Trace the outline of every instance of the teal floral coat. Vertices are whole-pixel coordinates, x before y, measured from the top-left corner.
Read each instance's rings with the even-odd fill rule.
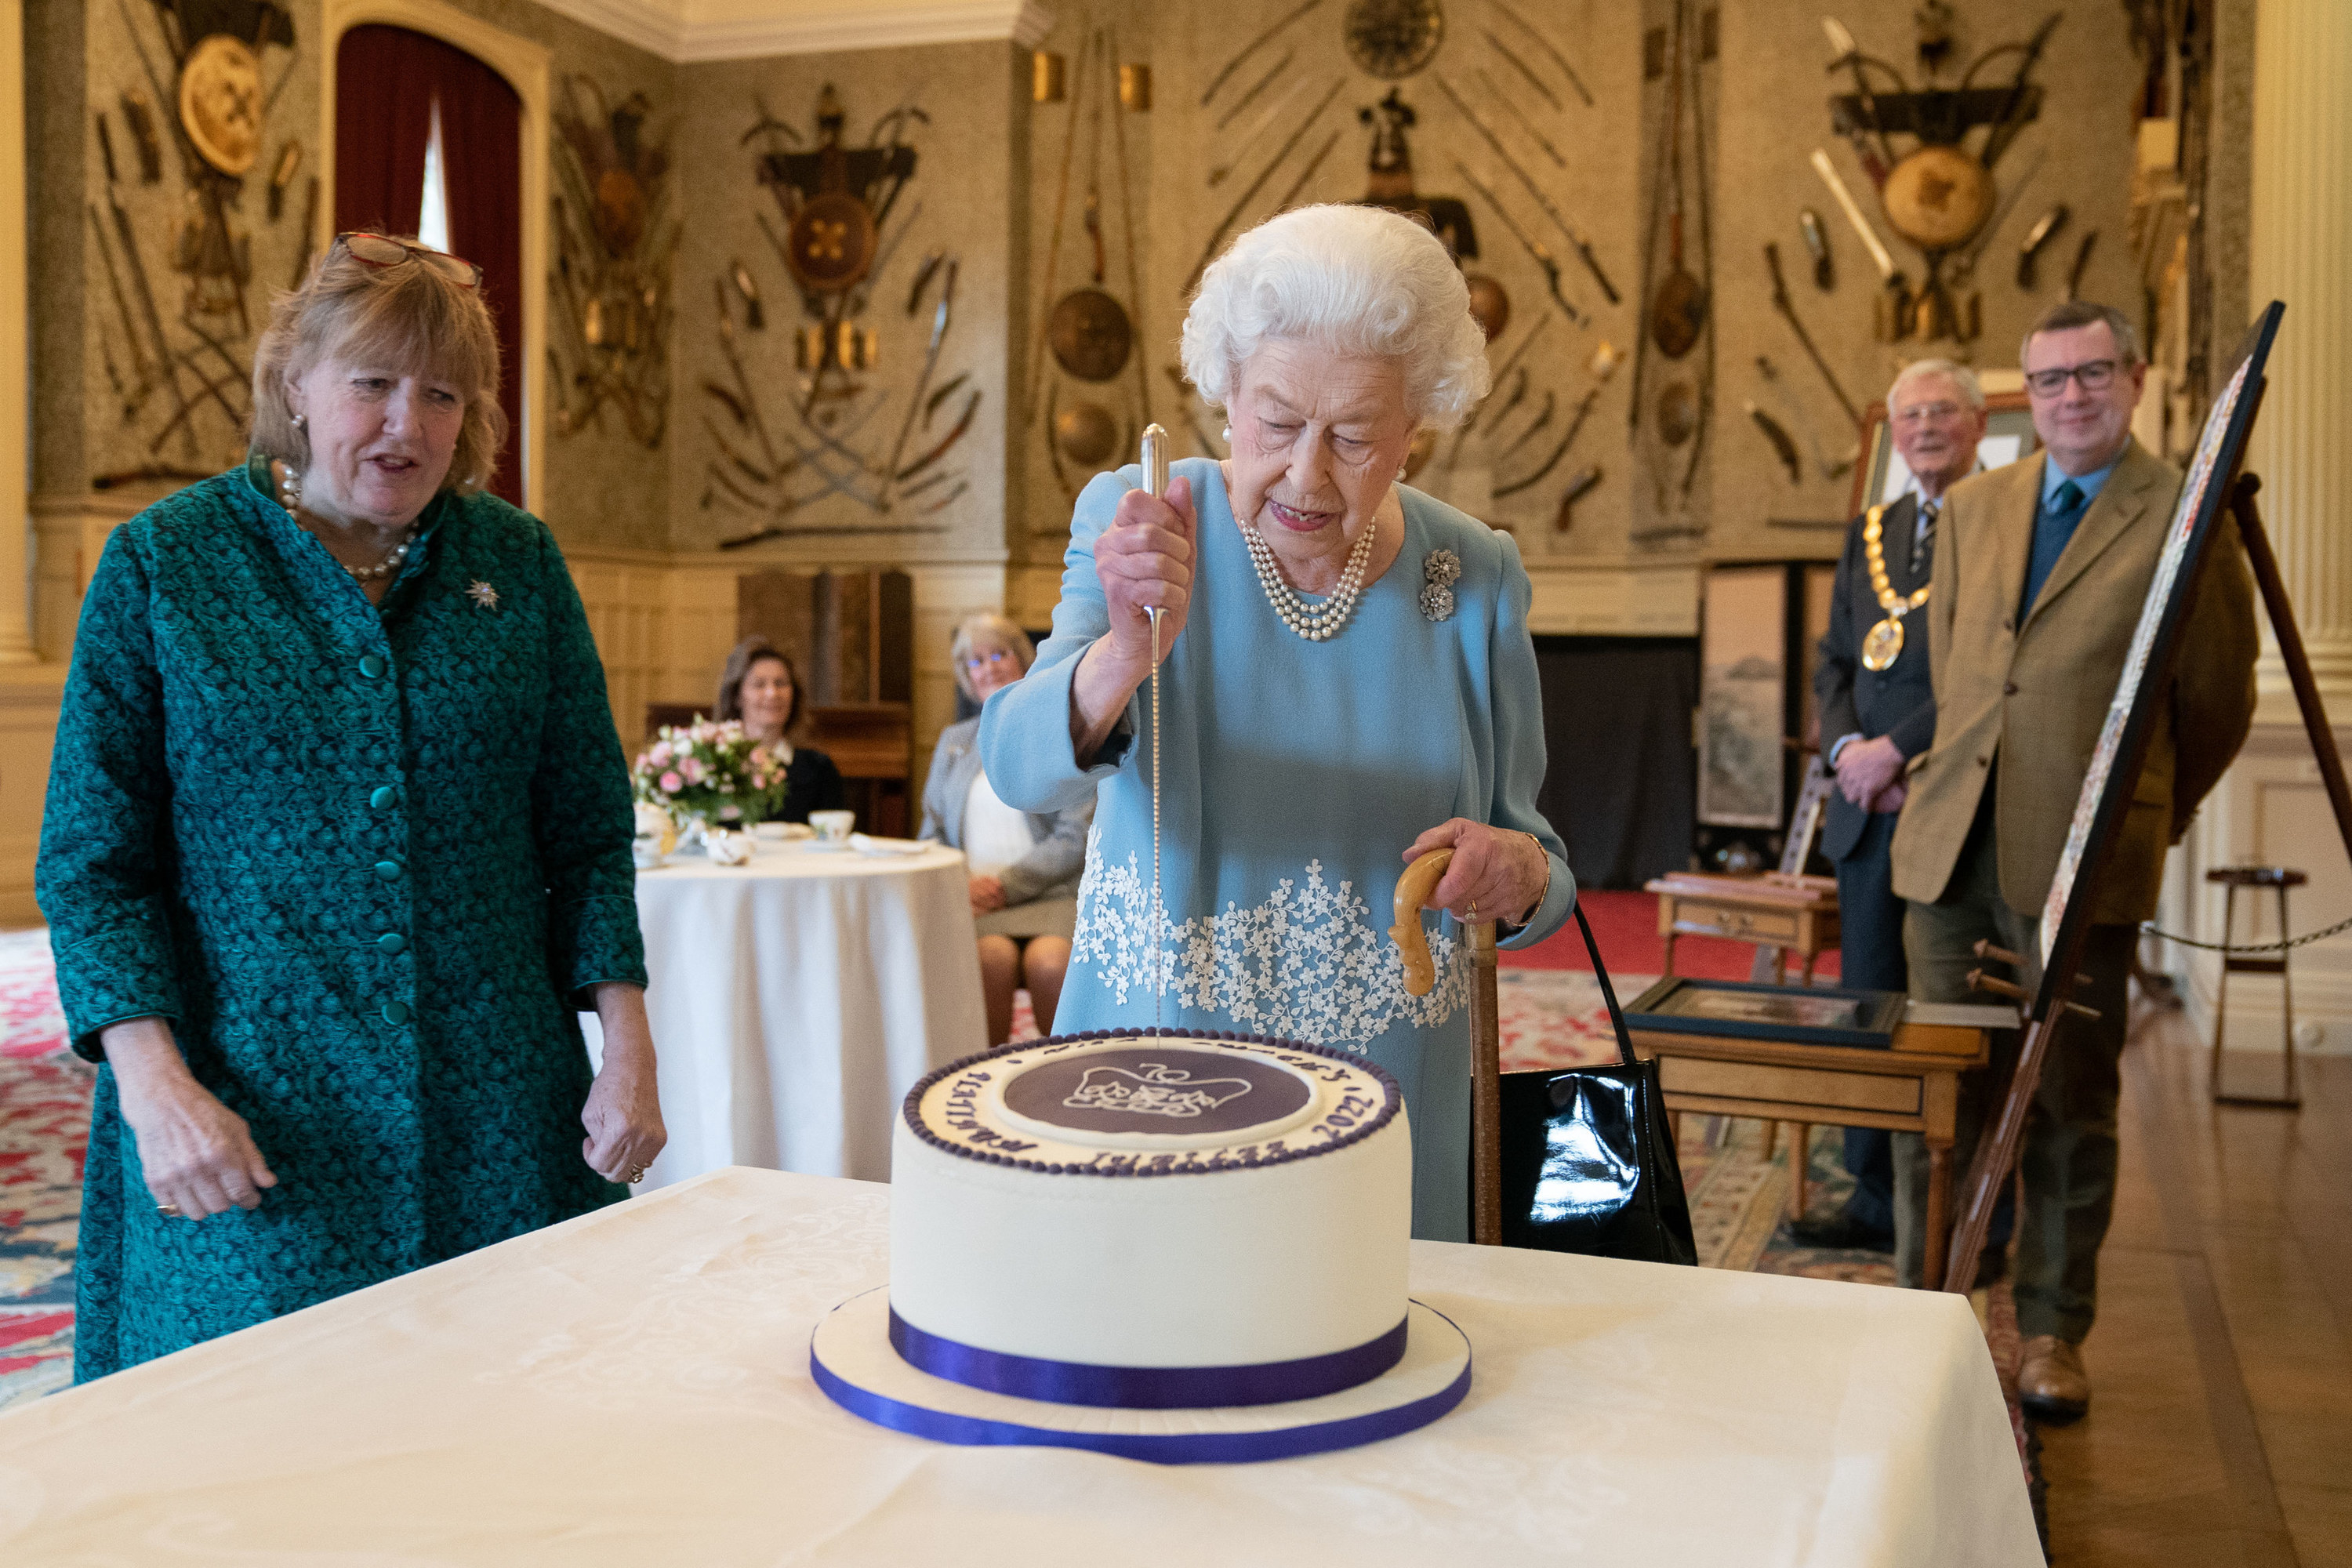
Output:
[[[100,1060],[99,1031],[141,1015],[168,1018],[194,1077],[243,1118],[279,1182],[258,1207],[192,1223],[157,1214],[110,1071],[100,1070],[89,1150],[78,1264],[77,1381],[87,1380],[586,1211],[623,1194],[583,1163],[580,1115],[592,1078],[574,1013],[598,981],[646,982],[634,894],[629,786],[591,633],[563,560],[542,522],[488,495],[439,497],[422,515],[420,539],[380,607],[247,470],[235,470],[165,498],[114,531],[86,595],[51,767],[37,880],[75,1049]]]

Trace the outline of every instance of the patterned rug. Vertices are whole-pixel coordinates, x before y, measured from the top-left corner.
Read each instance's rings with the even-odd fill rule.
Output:
[[[72,1271],[93,1070],[68,1052],[46,931],[0,933],[0,1409],[65,1386],[70,1382],[74,1291]]]

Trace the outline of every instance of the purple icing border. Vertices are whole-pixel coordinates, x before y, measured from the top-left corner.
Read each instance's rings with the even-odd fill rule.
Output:
[[[1343,1392],[1383,1375],[1402,1360],[1407,1346],[1409,1316],[1370,1342],[1346,1349],[1283,1362],[1188,1367],[1135,1367],[1060,1361],[991,1351],[928,1332],[908,1322],[892,1307],[888,1318],[890,1342],[904,1362],[927,1373],[983,1391],[1056,1404],[1105,1407],[1164,1409],[1229,1407],[1294,1402]]]
[[[902,1114],[911,1132],[929,1146],[978,1163],[1055,1174],[1095,1176],[1144,1176],[1205,1175],[1233,1170],[1270,1168],[1349,1148],[1389,1125],[1403,1107],[1402,1092],[1395,1079],[1370,1058],[1337,1049],[1267,1036],[1149,1026],[1139,1028],[1089,1031],[1038,1038],[972,1054],[932,1071],[914,1084],[902,1102]],[[1199,1160],[1200,1151],[1169,1151],[1164,1158],[1192,1163],[1102,1167],[1085,1163],[1024,1160],[1009,1153],[970,1148],[941,1139],[923,1124],[919,1112],[921,1099],[931,1086],[990,1060],[1042,1047],[1102,1041],[1159,1037],[1250,1045],[1327,1058],[1368,1073],[1383,1090],[1383,1103],[1369,1121],[1314,1147],[1288,1148],[1259,1159],[1215,1163]]]

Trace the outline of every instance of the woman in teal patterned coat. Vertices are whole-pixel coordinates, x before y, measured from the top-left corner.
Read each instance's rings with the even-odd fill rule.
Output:
[[[663,1146],[634,891],[629,786],[584,612],[545,525],[480,489],[503,440],[495,337],[472,265],[380,236],[345,236],[276,310],[256,358],[253,459],[147,508],[111,536],[86,597],[52,764],[37,880],[75,1049],[100,1062],[78,1261],[77,1381],[87,1380],[578,1214],[619,1197]],[[593,1084],[574,1009],[594,1006],[607,1044]]]

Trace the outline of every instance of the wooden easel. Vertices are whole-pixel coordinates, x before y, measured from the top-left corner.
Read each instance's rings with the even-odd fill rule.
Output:
[[[1979,1143],[1964,1183],[1959,1222],[1952,1233],[1944,1278],[1946,1290],[1966,1293],[1975,1278],[1991,1214],[2013,1168],[2053,1032],[2074,1005],[2067,1000],[2076,978],[2088,922],[2075,922],[2074,932],[2049,959],[2051,1006],[2025,1028],[2017,1066],[1996,1121]],[[2230,487],[2227,502],[2267,612],[2347,856],[2352,856],[2352,793],[2276,561],[2254,500],[2262,481],[2253,474],[2239,473]],[[2094,888],[2110,858],[2115,836],[2109,833],[2080,869],[2078,888]],[[2136,781],[2146,758],[2146,734],[2127,759],[2119,759],[2118,775]],[[2179,638],[2148,674],[2168,683]]]

